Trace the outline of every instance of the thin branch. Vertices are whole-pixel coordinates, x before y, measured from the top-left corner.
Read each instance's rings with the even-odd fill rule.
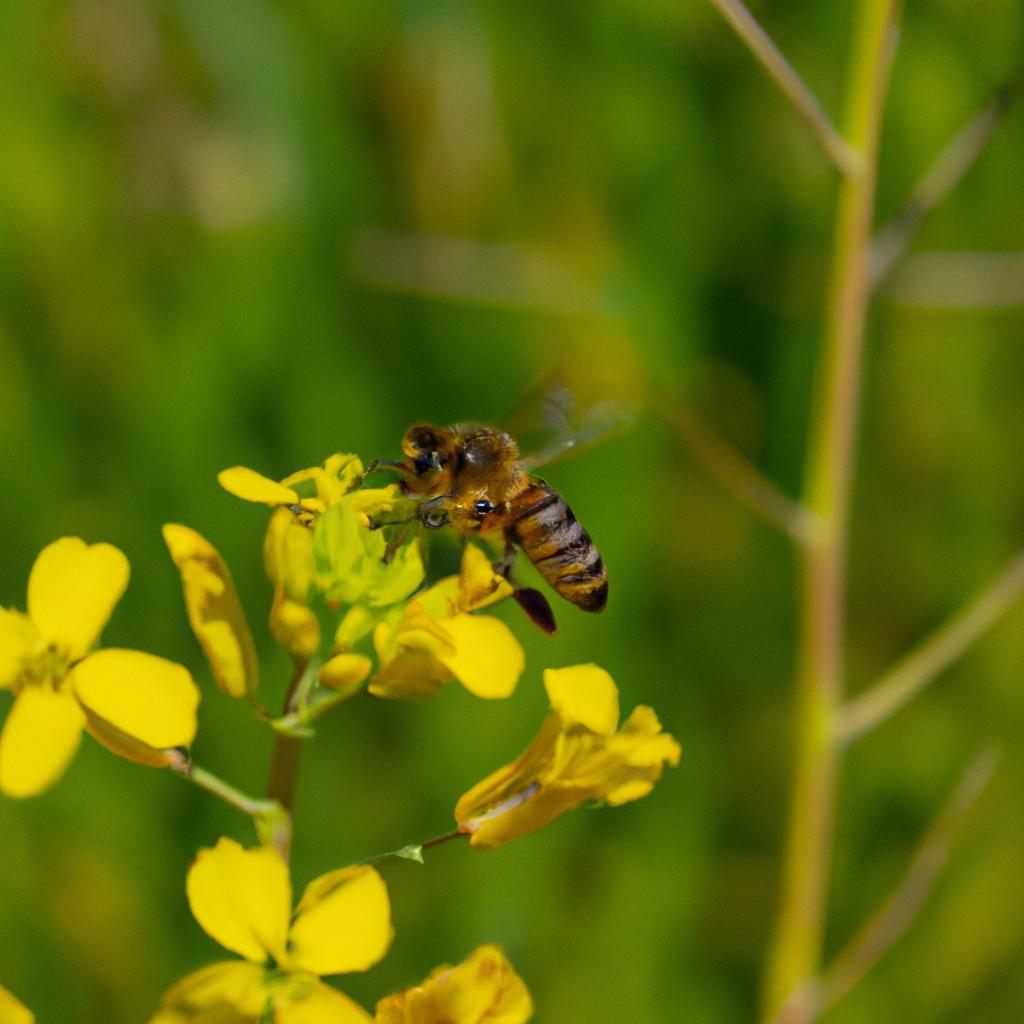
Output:
[[[389,858],[396,858],[415,861],[420,864],[424,863],[423,852],[427,850],[457,839],[468,838],[470,833],[460,828],[451,832],[436,837],[418,844],[412,844],[364,859],[358,863],[365,864],[373,864]]]
[[[842,138],[810,89],[741,0],[710,0],[735,30],[781,91],[796,108],[838,169],[847,176],[857,173],[860,166],[860,156]]]
[[[909,254],[895,272],[884,284],[884,295],[890,303],[912,309],[941,310],[996,310],[1017,308],[1024,305],[1024,251],[917,251]]]
[[[806,544],[814,529],[814,518],[808,510],[787,495],[728,442],[698,413],[679,400],[666,397],[656,402],[663,416],[675,430],[682,443],[689,449],[705,471],[735,499],[801,544]]]
[[[930,825],[898,886],[838,955],[822,977],[795,994],[779,1015],[775,1024],[810,1024],[846,996],[907,931],[918,915],[947,865],[954,840],[964,824],[969,813],[991,781],[1000,756],[996,747],[980,752],[970,763],[941,811]]]
[[[195,764],[186,756],[174,750],[174,755],[168,763],[170,770],[201,788],[213,794],[231,806],[253,817],[277,811],[281,807],[275,800],[254,798],[225,782],[207,770]]]
[[[303,740],[304,736],[279,732],[276,737],[272,753],[271,766],[267,789],[267,796],[281,805],[287,813],[287,827],[277,831],[274,844],[286,861],[290,854],[293,827],[293,812]],[[295,711],[295,704],[298,697],[308,691],[310,676],[314,674],[311,662],[297,660],[294,665],[293,674],[289,682],[283,704],[283,715]]]
[[[1024,590],[1024,552],[1018,554],[992,583],[900,661],[864,693],[849,702],[841,715],[838,730],[841,741],[848,742],[864,734],[886,720],[919,693],[946,668],[969,649],[1009,608]]]
[[[802,501],[820,525],[801,552],[800,632],[796,682],[795,767],[781,882],[780,904],[765,971],[763,999],[765,1015],[771,1020],[793,992],[819,973],[832,853],[833,823],[840,754],[833,726],[843,701],[848,535],[861,383],[861,369],[869,291],[867,284],[867,255],[874,212],[880,128],[901,11],[901,0],[861,0],[853,36],[846,134],[863,158],[860,169],[840,182],[826,328],[811,417]]]
[[[880,229],[872,240],[869,257],[869,280],[874,289],[905,253],[923,222],[960,182],[982,153],[1009,109],[1020,94],[1024,80],[1019,76],[1008,85],[949,142],[918,182],[902,210]]]

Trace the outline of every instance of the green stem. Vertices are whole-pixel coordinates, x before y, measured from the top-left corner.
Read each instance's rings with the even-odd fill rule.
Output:
[[[267,791],[268,798],[278,803],[288,815],[287,826],[278,830],[274,844],[285,859],[289,856],[291,847],[294,803],[303,741],[301,737],[278,733],[274,745]],[[298,700],[308,692],[310,682],[309,661],[296,661],[283,703],[283,714],[290,714],[295,710]]]
[[[423,863],[423,851],[442,845],[456,839],[469,838],[470,832],[458,829],[418,844],[412,844],[364,859],[360,864],[373,864],[391,858],[398,858]]]
[[[182,756],[171,761],[168,766],[175,774],[190,781],[199,787],[215,795],[231,806],[253,817],[276,812],[280,806],[275,800],[254,798],[227,783],[209,771],[199,766]]]
[[[881,724],[915,697],[952,663],[967,651],[1020,597],[1024,589],[1024,553],[1017,555],[997,579],[928,638],[903,658],[877,682],[845,705],[839,726],[839,738],[844,743],[848,743]]]
[[[867,260],[874,206],[879,130],[897,18],[897,0],[862,0],[853,51],[847,139],[861,157],[857,171],[841,181],[826,334],[810,433],[803,503],[819,525],[802,550],[795,777],[783,869],[781,902],[766,971],[764,998],[766,1017],[771,1018],[793,990],[816,975],[820,964],[832,841],[833,812],[838,764],[836,725],[842,697],[847,531],[860,384],[863,336],[868,297]]]
[[[845,175],[855,174],[859,168],[858,155],[837,132],[815,96],[755,18],[740,0],[710,0],[735,30],[781,91],[790,101],[805,121],[837,168]]]

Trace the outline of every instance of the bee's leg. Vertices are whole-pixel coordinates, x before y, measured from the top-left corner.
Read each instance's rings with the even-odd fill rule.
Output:
[[[297,504],[282,506],[294,515],[298,524],[303,526],[310,527],[318,517],[318,514],[310,511]]]
[[[428,528],[440,528],[448,523],[450,517],[445,506],[451,495],[441,495],[421,502],[416,507],[416,518]]]
[[[515,545],[511,539],[506,537],[505,549],[501,557],[493,563],[494,572],[509,581],[518,559],[518,551]]]
[[[416,506],[412,515],[402,519],[392,520],[377,519],[370,516],[369,529],[378,529],[385,526],[398,525],[404,525],[418,520],[425,526],[431,528],[438,528],[445,525],[449,521],[448,513],[444,506],[449,496],[443,495],[435,498],[420,502]]]
[[[387,526],[401,526],[406,525],[414,521],[418,518],[416,512],[412,515],[401,519],[386,519],[369,516],[369,529],[374,530],[380,529]]]
[[[386,545],[384,553],[381,560],[382,564],[386,565],[390,564],[396,552],[405,542],[408,535],[408,529],[404,528],[397,531],[395,535]],[[407,523],[413,521],[408,519]]]
[[[411,470],[404,462],[384,459],[374,459],[366,465],[363,471],[354,481],[350,490],[355,490],[361,488],[369,477],[377,471],[393,472],[407,478],[412,475]]]

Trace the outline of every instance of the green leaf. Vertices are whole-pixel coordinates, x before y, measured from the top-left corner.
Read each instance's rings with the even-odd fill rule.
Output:
[[[423,849],[422,845],[416,844],[411,844],[394,851],[394,856],[399,858],[411,860],[421,864],[424,864]]]

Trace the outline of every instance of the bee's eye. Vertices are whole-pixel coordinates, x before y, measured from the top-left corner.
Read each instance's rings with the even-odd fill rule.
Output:
[[[433,460],[432,456],[427,454],[417,456],[414,460],[414,468],[417,475],[421,475],[428,471],[433,466]]]
[[[487,500],[479,500],[474,505],[474,510],[477,514],[484,515],[490,513],[493,509],[492,503]]]

